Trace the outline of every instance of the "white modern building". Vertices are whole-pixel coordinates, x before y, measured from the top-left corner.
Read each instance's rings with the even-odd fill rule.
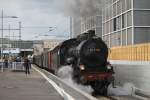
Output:
[[[107,0],[107,5],[106,3],[103,9],[103,18],[102,22],[103,28],[102,36],[104,41],[111,47],[117,46],[130,45],[134,44],[150,42],[150,24],[149,20],[150,16],[150,8],[149,3],[150,5],[150,0]]]
[[[70,20],[70,29],[71,37],[69,38],[75,37],[80,34],[81,34],[81,19],[76,17],[71,17]]]
[[[103,38],[103,39],[107,44],[109,47],[120,46],[137,44],[141,43],[145,43],[150,42],[150,20],[149,22],[150,16],[150,0],[104,0],[103,4],[99,8],[103,7],[94,15],[93,15],[86,17],[81,17],[80,20],[73,20],[72,31],[73,29],[72,33],[75,37],[78,33],[79,34],[89,31],[87,30],[95,30],[97,35]],[[78,18],[73,18],[76,19]]]

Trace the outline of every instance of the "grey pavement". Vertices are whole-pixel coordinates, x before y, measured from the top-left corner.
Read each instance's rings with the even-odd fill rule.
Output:
[[[63,100],[63,99],[51,85],[37,72],[32,69],[30,75],[27,75],[23,72],[12,72],[11,70],[5,69],[4,72],[0,72],[0,100]]]

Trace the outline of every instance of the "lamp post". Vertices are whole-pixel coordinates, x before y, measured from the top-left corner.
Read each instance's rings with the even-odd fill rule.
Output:
[[[1,29],[2,33],[1,31],[1,38],[2,36],[1,41],[1,61],[3,58],[3,9],[2,11],[1,17],[2,21],[1,19],[2,25],[1,24],[2,31]]]
[[[3,19],[6,18],[17,18],[19,17],[13,16],[4,16],[3,14],[3,10],[2,8],[1,17],[1,59],[3,62]],[[3,71],[3,63],[2,65],[1,69],[2,67],[2,73]]]

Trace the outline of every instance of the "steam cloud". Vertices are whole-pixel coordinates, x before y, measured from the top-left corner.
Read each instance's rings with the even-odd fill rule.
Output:
[[[75,83],[73,79],[72,78],[72,74],[73,70],[71,66],[65,66],[61,67],[58,71],[58,75],[64,82],[72,87],[75,87],[81,90],[86,92],[87,93],[91,94],[93,91],[93,89],[89,86],[84,86],[80,84]]]
[[[134,86],[135,87],[132,83],[126,83],[122,86],[116,86],[116,88],[113,88],[112,85],[109,85],[108,90],[108,95],[113,95],[117,96],[126,95],[130,95],[134,94],[135,90]]]
[[[75,87],[81,90],[86,92],[87,93],[91,94],[93,91],[94,90],[90,87],[92,86],[86,86],[79,84],[75,83],[73,79],[72,78],[72,74],[73,70],[71,66],[65,66],[61,67],[58,71],[58,75],[64,82],[72,87]],[[134,86],[135,87],[132,83],[126,83],[122,86],[116,86],[116,88],[112,88],[114,87],[110,84],[108,88],[108,95],[115,96],[129,95],[134,94],[135,90]]]
[[[61,1],[59,0],[58,7],[62,10],[60,11],[70,16],[75,17],[80,17],[89,16],[97,14],[100,10],[102,6],[103,5],[105,0],[61,0]]]

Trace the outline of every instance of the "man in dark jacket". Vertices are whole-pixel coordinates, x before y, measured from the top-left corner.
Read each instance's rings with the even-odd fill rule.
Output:
[[[4,63],[6,68],[8,68],[8,60],[9,59],[5,58]]]
[[[26,74],[30,74],[30,67],[29,69],[30,66],[29,65],[30,63],[28,59],[26,58],[25,57],[24,62],[25,72]]]

